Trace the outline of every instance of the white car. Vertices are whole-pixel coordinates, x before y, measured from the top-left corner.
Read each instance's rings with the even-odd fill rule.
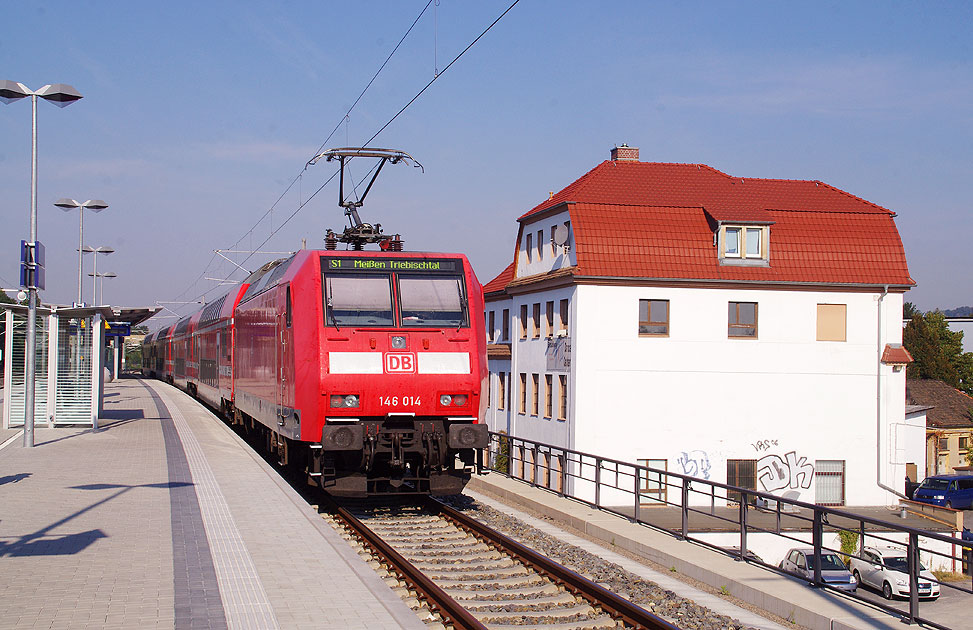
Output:
[[[859,585],[865,584],[880,590],[886,599],[893,599],[896,595],[906,598],[910,597],[910,584],[907,553],[905,550],[888,547],[864,547],[858,557],[852,556],[850,560],[850,567],[854,577]],[[940,594],[940,586],[931,572],[920,563],[919,568],[918,597],[936,599]]]

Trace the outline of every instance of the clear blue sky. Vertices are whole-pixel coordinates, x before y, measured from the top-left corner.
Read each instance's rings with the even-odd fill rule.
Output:
[[[973,3],[811,2],[578,2],[523,0],[371,144],[407,150],[425,166],[425,174],[401,165],[386,168],[362,211],[364,219],[404,235],[408,249],[465,251],[485,283],[511,261],[517,217],[603,160],[615,144],[639,146],[643,161],[704,163],[741,177],[819,179],[895,211],[916,287],[905,298],[925,309],[973,304],[970,250],[973,190]],[[98,270],[116,272],[104,290],[109,302],[134,306],[220,293],[204,276],[223,277],[234,267],[213,258],[213,249],[232,247],[276,201],[327,137],[424,6],[426,0],[373,2],[20,2],[4,3],[0,77],[38,88],[47,83],[72,83],[86,98],[64,109],[39,102],[39,235],[49,251],[47,302],[70,303],[77,294],[77,210],[66,214],[51,205],[60,197],[105,199],[111,208],[85,217],[85,244],[113,246],[117,253],[99,260]],[[362,144],[507,7],[510,2],[443,0],[429,9],[327,147]],[[30,105],[21,101],[0,107],[0,287],[18,282],[18,240],[27,236],[30,186]],[[324,230],[346,224],[331,183],[263,247],[277,252],[322,245]],[[313,165],[237,248],[256,247],[334,172],[333,164]],[[244,264],[252,269],[271,256],[257,256]]]

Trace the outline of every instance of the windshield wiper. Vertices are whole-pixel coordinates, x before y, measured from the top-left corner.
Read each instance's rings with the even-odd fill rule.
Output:
[[[331,299],[332,298],[328,298],[326,305],[327,314],[330,316],[331,320],[334,325],[336,329],[340,331],[340,328],[334,314],[333,303]]]

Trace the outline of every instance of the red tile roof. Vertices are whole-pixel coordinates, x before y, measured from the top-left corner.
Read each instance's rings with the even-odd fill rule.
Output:
[[[501,273],[492,280],[482,287],[484,295],[489,295],[490,293],[499,292],[514,278],[514,263],[510,263]]]
[[[660,279],[911,286],[915,284],[908,271],[904,250],[891,211],[818,181],[735,178],[705,165],[605,161],[518,219],[527,223],[533,215],[567,202],[575,234],[576,276],[630,277]],[[769,266],[720,265],[713,239],[714,228],[721,222],[770,224]],[[514,277],[512,265],[486,286],[494,291]]]
[[[927,427],[946,429],[951,428],[973,428],[973,398],[941,381],[929,379],[906,379],[906,398],[907,404],[930,406],[934,407],[927,412]]]
[[[884,349],[881,362],[887,364],[891,364],[906,365],[913,362],[914,359],[906,348],[900,345],[887,344]]]

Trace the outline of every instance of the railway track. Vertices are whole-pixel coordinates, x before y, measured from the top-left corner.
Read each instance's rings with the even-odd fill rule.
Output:
[[[375,567],[387,572],[389,583],[405,587],[416,594],[414,605],[424,606],[446,626],[461,629],[554,627],[563,630],[604,630],[618,628],[643,628],[651,630],[676,630],[675,626],[540,554],[449,507],[429,498],[423,505],[330,506],[336,525],[345,530],[347,537],[376,559]]]

